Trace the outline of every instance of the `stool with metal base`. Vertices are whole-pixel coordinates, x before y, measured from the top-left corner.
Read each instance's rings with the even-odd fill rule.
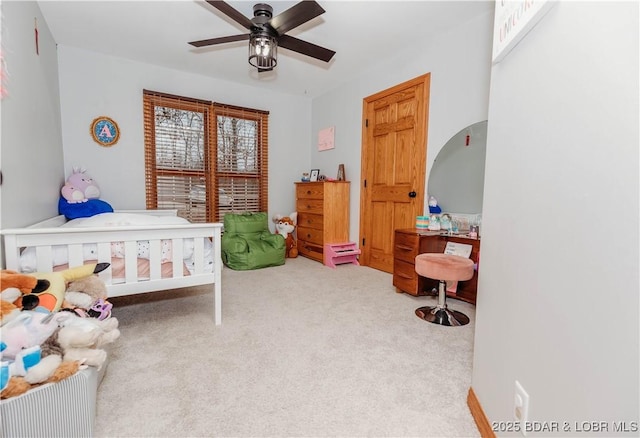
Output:
[[[418,275],[434,279],[439,280],[439,285],[438,302],[437,306],[431,306],[421,307],[415,310],[416,315],[426,321],[436,324],[448,326],[459,326],[469,324],[469,318],[461,312],[448,309],[446,302],[446,280],[453,281],[464,281],[472,278],[474,271],[474,263],[471,259],[453,255],[437,253],[423,253],[415,257],[415,270]]]

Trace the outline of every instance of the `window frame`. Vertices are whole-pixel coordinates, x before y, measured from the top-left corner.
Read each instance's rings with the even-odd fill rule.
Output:
[[[158,209],[158,177],[162,175],[189,176],[201,177],[205,179],[206,194],[205,209],[205,222],[222,222],[223,216],[221,212],[219,189],[222,178],[256,178],[258,185],[258,211],[268,211],[268,111],[242,107],[158,92],[144,89],[143,94],[143,104],[145,163],[145,177],[146,209]],[[155,106],[163,106],[180,110],[200,112],[204,113],[204,170],[175,169],[158,169],[156,158],[156,135]],[[218,116],[220,116],[256,121],[258,125],[257,142],[257,152],[258,167],[256,176],[240,172],[218,171]],[[243,212],[249,210],[236,210],[234,205],[229,212]]]
[[[249,179],[253,179],[257,180],[258,212],[267,212],[268,206],[268,112],[259,110],[252,109],[217,103],[213,103],[213,117],[215,121],[215,142],[216,146],[215,167],[215,177],[216,187],[225,188],[221,181],[226,178]],[[218,116],[256,121],[258,126],[256,159],[258,160],[258,170],[255,176],[245,173],[240,172],[224,171],[218,168]],[[216,211],[219,211],[219,189],[214,192],[216,199]],[[235,212],[243,212],[248,210],[238,210],[234,208],[230,211]]]

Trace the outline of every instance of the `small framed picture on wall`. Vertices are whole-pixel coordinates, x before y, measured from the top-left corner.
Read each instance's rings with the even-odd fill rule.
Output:
[[[310,176],[310,181],[313,182],[317,182],[318,180],[319,173],[319,169],[311,169]]]

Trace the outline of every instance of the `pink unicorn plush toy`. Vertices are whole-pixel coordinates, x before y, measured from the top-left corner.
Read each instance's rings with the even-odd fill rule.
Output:
[[[100,195],[100,190],[97,184],[92,177],[86,174],[86,169],[82,168],[74,167],[73,172],[64,185],[61,190],[61,194],[70,204],[75,203],[87,202],[90,199],[97,199]]]

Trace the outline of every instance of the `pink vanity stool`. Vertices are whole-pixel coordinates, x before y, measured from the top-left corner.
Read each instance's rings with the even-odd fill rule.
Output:
[[[448,309],[446,302],[446,281],[463,281],[471,279],[474,273],[474,263],[471,259],[459,256],[439,253],[423,253],[415,257],[415,270],[418,275],[434,279],[439,280],[438,306],[419,307],[415,312],[417,316],[431,323],[448,326],[459,326],[469,324],[469,318],[464,314],[458,311]]]

